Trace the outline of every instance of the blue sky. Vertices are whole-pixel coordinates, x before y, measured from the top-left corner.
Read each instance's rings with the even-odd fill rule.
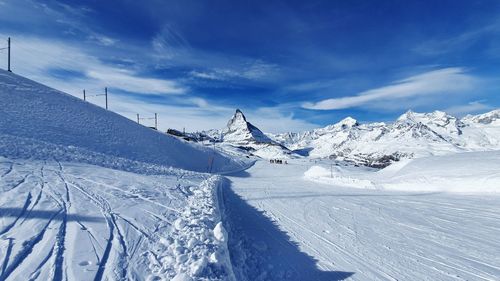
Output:
[[[106,85],[110,90],[110,109],[133,119],[138,112],[147,117],[158,111],[161,128],[185,128],[190,131],[223,127],[236,108],[242,109],[250,121],[268,132],[299,131],[334,123],[349,115],[363,122],[392,120],[407,110],[422,111],[443,110],[459,116],[487,111],[500,106],[500,1],[391,1],[159,1],[64,1],[0,0],[0,38],[13,37],[13,68],[15,72],[79,97],[84,87],[90,93],[100,93]],[[92,97],[89,101],[102,105],[101,97]],[[0,55],[0,64],[6,64],[4,50]]]

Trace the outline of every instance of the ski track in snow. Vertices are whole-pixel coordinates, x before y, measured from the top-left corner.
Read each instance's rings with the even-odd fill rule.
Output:
[[[497,240],[500,235],[500,195],[460,195],[436,192],[412,193],[339,187],[304,180],[302,176],[308,167],[298,160],[289,165],[274,165],[260,161],[247,171],[230,176],[224,194],[227,220],[230,226],[229,242],[233,266],[241,269],[240,280],[448,280],[500,280],[500,245]]]
[[[146,280],[151,274],[151,264],[148,260],[149,253],[156,251],[161,237],[169,237],[169,233],[172,229],[172,223],[184,209],[188,198],[186,190],[191,190],[205,180],[206,176],[197,173],[184,179],[182,175],[152,176],[133,174],[84,164],[62,163],[55,161],[12,160],[0,157],[0,280]],[[175,272],[166,272],[174,277]],[[165,255],[161,251],[155,255]]]

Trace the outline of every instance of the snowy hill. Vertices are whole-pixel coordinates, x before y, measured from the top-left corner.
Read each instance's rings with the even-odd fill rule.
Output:
[[[318,129],[299,133],[290,133],[271,135],[274,140],[295,151],[314,158],[330,157],[335,159],[352,161],[359,164],[376,167],[383,167],[399,159],[438,155],[468,151],[479,151],[500,149],[500,133],[499,110],[476,116],[468,116],[462,119],[457,118],[440,111],[429,113],[417,113],[409,111],[402,115],[393,123],[376,123],[360,124],[354,119],[349,117],[333,125]]]
[[[12,157],[49,159],[55,157],[59,159],[83,161],[94,164],[102,164],[101,160],[91,160],[95,158],[103,158],[102,155],[112,156],[129,161],[135,161],[196,171],[207,171],[209,163],[213,163],[212,171],[221,171],[233,169],[241,164],[229,157],[198,145],[185,142],[140,125],[124,117],[74,97],[5,71],[0,71],[0,115],[2,119],[0,123],[0,155]],[[91,158],[89,152],[94,153]],[[118,165],[111,162],[111,166]]]
[[[369,189],[376,189],[410,191],[414,192],[433,191],[460,193],[499,193],[500,177],[500,160],[500,151],[488,151],[459,153],[439,156],[432,156],[413,159],[407,159],[394,163],[383,169],[377,170],[366,168],[362,169],[358,168],[336,166],[333,168],[315,165],[303,174],[305,179],[332,185]]]
[[[140,125],[119,115],[14,74],[0,70],[0,198],[0,280],[191,280],[195,278],[202,280],[234,280],[217,193],[221,187],[222,177],[201,173],[207,171],[224,172],[241,170],[245,163],[220,152],[181,140]]]

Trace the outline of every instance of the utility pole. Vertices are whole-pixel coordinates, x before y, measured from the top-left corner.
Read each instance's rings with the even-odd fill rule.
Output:
[[[158,113],[155,113],[155,129],[158,130],[157,114]]]
[[[331,174],[331,178],[333,178],[333,164],[331,164],[330,170]]]
[[[107,87],[105,87],[105,102],[106,110],[108,110],[108,96]]]
[[[84,88],[83,90],[83,98],[85,102],[86,100],[86,92]]]
[[[11,39],[12,38],[8,37],[8,71],[11,72],[12,72],[11,69]]]
[[[140,124],[140,118],[138,113],[137,116],[137,123]]]

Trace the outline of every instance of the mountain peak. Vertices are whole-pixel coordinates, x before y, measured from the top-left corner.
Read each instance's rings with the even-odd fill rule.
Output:
[[[462,119],[466,122],[471,122],[484,124],[488,124],[495,123],[499,120],[500,120],[500,109],[497,109],[483,114],[475,115],[468,115]]]
[[[414,118],[417,113],[416,113],[410,109],[398,117],[397,121],[414,121]]]
[[[358,125],[360,125],[359,124],[356,119],[353,118],[349,116],[338,122],[337,125],[339,125],[343,127],[352,127]]]
[[[242,119],[246,121],[246,118],[242,111],[240,109],[236,109],[234,116],[235,117],[244,118]]]
[[[240,109],[236,109],[236,110],[233,116],[229,121],[226,128],[223,133],[224,135],[224,139],[230,141],[235,142],[239,142],[243,143],[251,141],[264,142],[270,142],[271,140],[261,131],[256,127],[246,120],[246,117]]]
[[[244,128],[248,127],[248,126],[245,115],[243,113],[240,109],[236,109],[236,110],[233,116],[229,121],[227,125],[227,127],[229,130],[233,130],[237,128]]]

